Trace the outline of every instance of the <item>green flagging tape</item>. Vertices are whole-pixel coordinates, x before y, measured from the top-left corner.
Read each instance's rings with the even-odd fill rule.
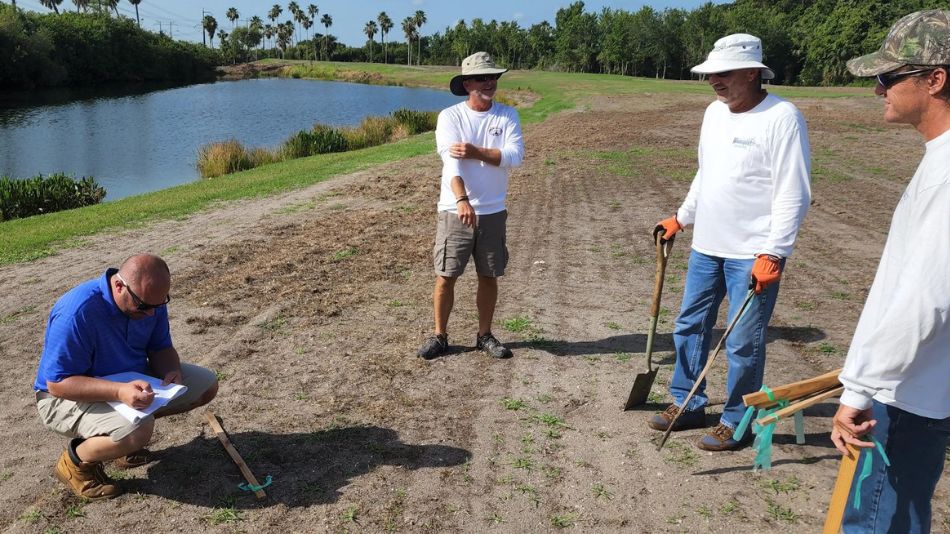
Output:
[[[272,476],[267,474],[266,481],[262,485],[258,485],[248,484],[242,483],[238,485],[238,488],[245,491],[253,491],[255,492],[267,487],[272,484]]]
[[[744,415],[734,432],[734,439],[741,440],[749,426],[750,423],[755,412],[755,406],[749,406]],[[765,384],[759,390],[766,393],[770,401],[775,401],[774,394]]]
[[[797,411],[794,416],[794,424],[796,436],[796,443],[800,445],[805,444],[804,425],[804,415],[803,411]]]
[[[777,421],[764,426],[757,424],[753,424],[753,432],[757,435],[752,447],[756,452],[756,457],[753,466],[753,472],[760,468],[764,470],[771,470],[771,464],[773,436]],[[772,409],[760,409],[756,419],[761,419],[768,416],[785,407],[790,403],[784,399],[779,401]],[[770,400],[775,401],[773,393],[767,388],[763,387]]]
[[[873,468],[873,454],[876,449],[879,452],[886,467],[890,467],[890,461],[881,443],[871,435],[871,441],[876,445],[872,448],[865,449],[866,453],[861,472],[855,486],[853,505],[855,510],[860,510],[860,504],[861,488],[864,480],[870,476]]]

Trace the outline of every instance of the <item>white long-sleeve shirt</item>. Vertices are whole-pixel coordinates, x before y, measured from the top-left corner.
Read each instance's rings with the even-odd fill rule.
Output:
[[[856,329],[840,379],[845,388],[841,403],[857,409],[869,409],[872,399],[924,417],[939,419],[950,417],[950,130],[926,143],[925,155],[896,208],[880,263]]]
[[[705,254],[719,257],[745,259],[764,253],[786,258],[791,254],[799,228],[810,204],[810,152],[806,124],[803,116],[793,104],[770,94],[754,108],[742,113],[732,113],[724,102],[716,101],[707,106],[701,129],[698,154],[698,170],[686,198],[676,215],[680,225],[694,224],[693,249]]]
[[[451,189],[451,181],[456,175],[463,179],[470,204],[477,215],[487,215],[504,211],[508,184],[508,169],[521,166],[524,156],[524,146],[519,116],[514,108],[494,101],[488,111],[480,112],[472,110],[464,101],[440,112],[436,130],[437,151],[443,162],[440,197],[437,211],[457,212],[455,195]],[[449,153],[450,145],[459,142],[465,142],[481,147],[501,150],[501,165],[496,166],[474,159],[455,159]]]

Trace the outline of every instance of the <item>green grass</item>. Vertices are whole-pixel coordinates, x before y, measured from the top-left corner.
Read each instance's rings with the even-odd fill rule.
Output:
[[[613,493],[608,490],[604,485],[600,483],[595,483],[592,488],[593,494],[596,498],[603,498],[609,500],[613,498]]]
[[[359,514],[359,510],[357,506],[351,505],[345,510],[339,514],[340,520],[346,522],[356,522]]]
[[[767,509],[767,513],[772,520],[790,523],[796,523],[798,519],[797,513],[796,515],[791,508],[782,506],[774,501],[770,498],[766,498]]]
[[[557,514],[551,517],[551,525],[558,528],[565,528],[570,527],[574,525],[578,519],[579,515],[576,513],[565,513],[563,514]]]
[[[526,405],[525,401],[521,399],[514,399],[506,397],[501,401],[504,407],[508,410],[519,410],[527,406]]]
[[[778,479],[767,479],[760,482],[762,487],[773,491],[777,495],[781,493],[788,494],[800,488],[801,482],[794,476],[784,480]]]
[[[502,324],[505,330],[514,333],[522,333],[532,329],[532,322],[530,318],[524,315],[520,315],[511,318],[505,319]]]
[[[16,321],[20,317],[36,310],[36,306],[28,306],[20,309],[12,313],[2,317],[0,317],[0,325],[4,325]]]
[[[230,523],[244,520],[243,519],[243,512],[235,509],[232,504],[224,507],[214,508],[210,514],[206,516],[206,520],[213,525],[217,525],[225,523]]]
[[[43,514],[38,510],[33,509],[26,512],[20,515],[18,519],[27,523],[34,523],[38,522],[42,517],[43,519]]]

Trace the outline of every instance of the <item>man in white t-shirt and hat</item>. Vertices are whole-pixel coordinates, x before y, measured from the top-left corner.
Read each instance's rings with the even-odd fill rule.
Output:
[[[681,408],[683,412],[674,424],[673,431],[704,427],[707,397],[703,383],[686,406],[681,406],[706,362],[721,301],[728,296],[730,323],[739,311],[750,288],[756,292],[744,316],[737,323],[724,344],[728,360],[726,403],[718,425],[703,436],[696,446],[709,451],[735,450],[747,443],[732,438],[745,410],[741,396],[760,389],[764,377],[766,329],[778,295],[778,283],[787,257],[791,254],[799,229],[810,202],[810,155],[806,124],[800,111],[792,104],[764,91],[761,81],[774,79],[774,72],[762,63],[762,46],[759,38],[746,34],[733,34],[717,40],[706,61],[691,70],[706,76],[718,99],[706,108],[701,130],[698,153],[698,169],[685,200],[675,215],[658,223],[653,234],[669,241],[686,226],[695,225],[682,305],[673,333],[677,361],[669,389],[674,403],[648,421],[649,427],[665,432]]]
[[[434,269],[437,276],[433,297],[435,329],[418,350],[418,357],[430,360],[446,353],[448,349],[447,325],[454,302],[455,284],[471,257],[474,261],[478,278],[476,301],[479,319],[476,348],[495,358],[508,358],[513,354],[492,334],[491,329],[498,292],[497,278],[504,274],[508,258],[506,237],[508,169],[520,166],[525,156],[519,114],[511,107],[493,101],[500,76],[508,70],[497,66],[487,52],[478,52],[462,60],[461,75],[454,76],[450,83],[451,92],[458,96],[467,96],[466,100],[442,111],[438,118],[436,133],[437,151],[443,161],[436,236],[433,252]]]

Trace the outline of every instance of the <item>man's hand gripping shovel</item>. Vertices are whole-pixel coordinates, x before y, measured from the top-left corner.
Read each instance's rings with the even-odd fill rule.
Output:
[[[676,421],[682,413],[701,383],[702,383],[720,351],[727,337],[744,315],[755,295],[756,278],[752,276],[748,292],[740,309],[728,326],[716,346],[713,353],[709,358],[705,366],[694,382],[693,386],[686,397],[677,413],[671,421],[656,450],[661,450],[673,429]]]
[[[646,403],[657,373],[658,368],[653,368],[652,361],[653,344],[657,323],[667,261],[676,235],[667,240],[661,237],[662,231],[654,231],[654,238],[656,246],[656,272],[651,314],[650,326],[646,344],[647,372],[637,374],[623,409],[626,411],[632,408]]]

